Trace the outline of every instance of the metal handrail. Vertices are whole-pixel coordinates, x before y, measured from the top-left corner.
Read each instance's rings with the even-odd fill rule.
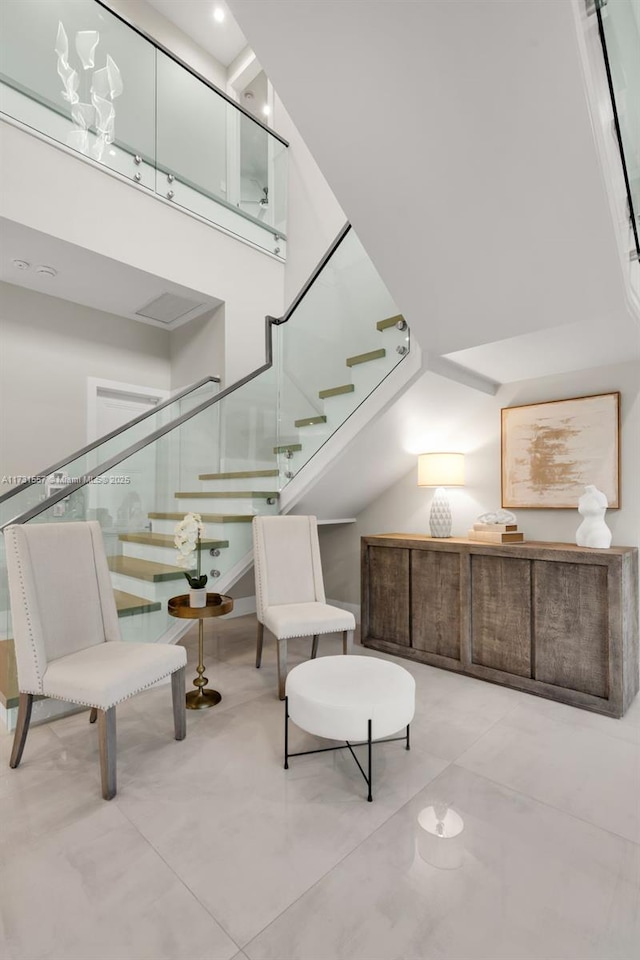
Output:
[[[279,325],[288,321],[315,282],[317,278],[336,251],[351,229],[351,224],[347,222],[342,229],[329,249],[322,258],[309,278],[303,286],[283,316],[279,318],[267,317],[274,325]]]
[[[56,471],[88,453],[139,423],[192,393],[208,383],[220,383],[220,378],[216,376],[209,376],[191,385],[111,432],[91,442],[71,455],[39,472],[36,476],[41,477],[47,477]],[[15,487],[0,497],[0,503],[4,502],[24,490],[34,485],[27,481]]]
[[[288,141],[269,127],[191,66],[140,27],[136,25],[125,16],[114,10],[102,0],[94,0],[98,4],[136,33],[175,62],[218,95],[280,142],[286,147],[290,147]]]
[[[351,229],[351,225],[347,223],[341,230],[327,252],[322,258],[286,312],[281,318],[265,317],[265,332],[266,336],[265,349],[266,358],[265,363],[254,371],[206,401],[155,431],[87,473],[75,483],[71,483],[23,513],[5,523],[0,528],[2,532],[8,526],[27,522],[59,502],[141,450],[225,398],[272,367],[273,363],[273,328],[288,321]]]
[[[626,160],[624,145],[617,106],[615,91],[602,15],[603,0],[596,0],[596,11],[599,35],[602,48],[607,81],[613,112],[614,124],[627,196],[629,215],[637,253],[640,258],[640,240],[629,175]]]

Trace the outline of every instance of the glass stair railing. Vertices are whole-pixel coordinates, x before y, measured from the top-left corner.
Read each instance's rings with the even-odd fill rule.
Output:
[[[33,477],[17,478],[20,482],[0,497],[0,528],[46,499],[55,491],[87,475],[101,464],[199,404],[216,395],[220,387],[219,377],[207,377],[183,390],[109,434],[96,440],[66,459],[49,466]],[[61,505],[58,511],[70,518],[65,506]],[[92,519],[83,515],[82,519]]]
[[[640,3],[636,0],[596,0],[598,26],[613,109],[615,129],[619,147],[628,199],[629,213],[636,258],[640,257],[640,14]]]
[[[97,446],[111,456],[84,470],[80,480],[30,506],[16,521],[22,523],[57,522],[68,519],[97,519],[102,526],[124,638],[153,642],[184,627],[167,614],[167,599],[187,589],[182,569],[177,566],[173,538],[175,526],[188,510],[200,513],[206,529],[202,569],[209,577],[209,589],[226,589],[247,567],[252,547],[252,519],[255,514],[278,513],[280,492],[410,351],[409,330],[352,229],[347,225],[283,318],[267,318],[267,363],[241,382],[204,399],[194,393],[180,402],[190,405],[166,423],[153,422],[143,437],[123,431],[115,448],[114,437]],[[0,559],[0,593],[2,609],[2,637],[11,638],[4,553]],[[126,432],[131,443],[126,449],[122,443]]]
[[[354,232],[350,231],[318,276],[310,292],[294,303],[295,323],[276,326],[275,346],[280,374],[278,410],[278,455],[280,472],[286,481],[298,471],[409,351],[409,334],[406,323]]]
[[[2,0],[0,43],[0,113],[133,181],[137,185],[285,259],[286,255],[287,142],[166,49],[96,0]]]

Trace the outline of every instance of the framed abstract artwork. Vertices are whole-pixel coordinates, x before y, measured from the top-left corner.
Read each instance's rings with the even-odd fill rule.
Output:
[[[502,506],[506,508],[575,509],[586,484],[593,484],[606,494],[610,508],[620,507],[619,479],[620,443],[619,439],[620,393],[603,394],[503,408],[501,414]]]

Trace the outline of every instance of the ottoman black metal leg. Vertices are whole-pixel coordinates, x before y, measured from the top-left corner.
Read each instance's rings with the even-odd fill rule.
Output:
[[[373,745],[401,741],[405,742],[406,750],[410,749],[410,725],[407,725],[406,734],[400,737],[392,737],[374,741],[372,734],[372,718],[367,721],[367,740],[354,744],[348,741],[342,746],[328,747],[289,753],[288,728],[289,715],[288,708],[288,696],[284,698],[285,707],[284,769],[289,769],[288,761],[290,757],[296,757],[348,749],[352,755],[368,787],[367,801],[372,803],[373,797],[372,792],[373,774],[372,765]],[[367,745],[367,773],[354,752],[353,746],[363,746]]]
[[[372,721],[370,718],[368,721],[368,781],[367,779],[368,787],[368,795],[367,800],[372,803],[372,728]]]
[[[288,721],[289,717],[288,710],[288,697],[285,697],[285,741],[284,739],[285,747],[285,752],[284,769],[288,769]]]

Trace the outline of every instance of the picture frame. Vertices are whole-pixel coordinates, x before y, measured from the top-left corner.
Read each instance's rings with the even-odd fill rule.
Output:
[[[620,508],[620,392],[607,393],[501,408],[501,463],[502,507],[526,509],[575,509],[586,485],[593,484],[606,494],[610,510]]]

